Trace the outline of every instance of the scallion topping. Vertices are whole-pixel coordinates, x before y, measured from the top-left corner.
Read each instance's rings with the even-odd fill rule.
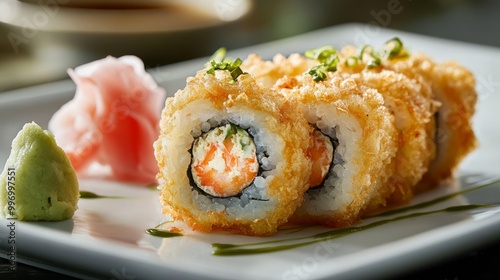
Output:
[[[367,69],[372,69],[380,66],[383,59],[391,59],[405,57],[409,56],[409,53],[403,45],[402,41],[397,37],[394,38],[386,42],[383,50],[376,50],[372,45],[366,45],[362,47],[360,53],[356,56],[350,56],[345,59],[344,64],[348,67],[356,67],[361,61],[365,64]],[[324,81],[327,77],[327,72],[333,72],[337,71],[337,65],[340,60],[338,56],[337,51],[333,46],[325,46],[319,48],[307,50],[305,53],[306,58],[317,60],[320,64],[310,68],[306,73],[312,76],[314,81]]]
[[[375,68],[379,66],[380,66],[381,62],[381,61],[380,57],[376,56],[372,56],[370,60],[368,62],[366,66],[369,69]]]
[[[366,68],[369,69],[375,68],[381,65],[381,60],[380,56],[376,53],[375,49],[370,45],[365,45],[361,50],[358,57],[360,60],[364,60],[366,56],[367,58],[368,56],[368,60],[366,64]]]
[[[223,61],[226,59],[230,59],[231,58],[226,58],[226,54],[227,52],[226,48],[222,47],[221,47],[213,53],[209,60],[210,61],[222,62]]]
[[[230,72],[232,79],[232,83],[236,82],[239,76],[248,73],[243,72],[240,67],[242,63],[241,59],[238,58],[234,60],[225,56],[226,54],[226,48],[220,48],[213,54],[209,62],[211,67],[205,73],[214,75],[216,70],[226,70]]]
[[[370,45],[364,45],[361,50],[359,56],[358,56],[360,60],[363,60],[364,55],[367,54],[371,56],[373,56],[375,55],[375,51],[373,47]]]
[[[315,49],[311,49],[306,51],[305,54],[306,57],[312,59],[317,60],[322,63],[325,63],[328,59],[334,55],[336,55],[337,52],[335,48],[331,46],[325,46]]]
[[[337,64],[339,60],[336,49],[331,46],[325,46],[323,47],[309,50],[305,52],[305,56],[308,58],[317,60],[321,63],[309,69],[307,73],[313,77],[313,80],[317,82],[325,80],[327,76],[326,72],[335,72],[337,69]]]
[[[402,42],[398,37],[394,37],[394,38],[386,42],[384,48],[385,53],[388,59],[393,59],[395,58],[408,56],[408,52],[407,51],[404,47]]]
[[[320,81],[326,80],[327,74],[326,75],[327,70],[325,66],[321,64],[319,65],[317,65],[309,69],[307,73],[312,76],[313,80],[317,82]]]
[[[354,56],[350,56],[348,57],[347,57],[344,63],[347,67],[354,67],[358,65],[359,59],[358,57]]]

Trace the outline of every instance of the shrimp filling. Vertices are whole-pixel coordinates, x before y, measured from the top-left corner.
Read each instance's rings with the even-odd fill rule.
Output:
[[[259,170],[259,163],[257,159],[256,147],[251,136],[243,129],[236,125],[230,123],[212,129],[199,137],[194,141],[192,151],[192,159],[190,169],[193,181],[201,190],[210,195],[216,197],[229,197],[238,195],[247,187],[251,185]]]
[[[309,178],[309,184],[310,188],[318,187],[322,185],[328,173],[333,161],[334,153],[334,147],[330,138],[318,130],[314,130],[312,137],[313,137],[313,142],[310,146],[307,151],[308,155],[311,159],[312,163],[312,170],[311,174]]]

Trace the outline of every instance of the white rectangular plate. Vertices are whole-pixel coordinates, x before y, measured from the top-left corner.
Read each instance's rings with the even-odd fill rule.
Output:
[[[8,258],[13,254],[18,261],[82,278],[147,279],[167,278],[174,279],[321,279],[333,277],[344,279],[357,279],[392,276],[472,248],[492,240],[500,234],[500,208],[494,207],[455,212],[440,212],[387,223],[335,239],[319,239],[317,243],[277,252],[239,256],[214,256],[212,243],[229,243],[240,244],[305,237],[333,229],[315,227],[293,230],[282,230],[274,237],[260,238],[219,233],[205,234],[186,231],[184,236],[164,239],[148,235],[145,230],[156,226],[167,219],[161,213],[156,191],[141,186],[94,179],[82,179],[80,188],[103,195],[118,196],[123,198],[80,199],[78,210],[73,219],[60,222],[26,222],[16,221],[13,233],[8,226],[12,220],[0,219],[0,241],[1,257]],[[473,123],[481,146],[462,163],[457,181],[415,198],[415,204],[467,188],[477,182],[488,182],[489,178],[500,176],[500,149],[494,145],[500,143],[500,134],[496,113],[500,104],[500,50],[493,48],[432,38],[364,25],[348,24],[329,28],[287,39],[229,52],[229,56],[245,58],[249,53],[258,53],[266,59],[279,52],[286,55],[329,44],[339,48],[347,43],[359,45],[367,43],[379,46],[392,37],[399,36],[411,51],[422,51],[439,61],[451,59],[458,61],[473,72],[477,80],[479,101]],[[68,80],[0,94],[0,162],[5,162],[10,150],[10,143],[25,122],[35,121],[46,129],[49,118],[60,106],[72,98],[76,87]],[[500,204],[500,184],[494,184],[486,188],[460,195],[426,207],[386,217],[366,219],[361,226],[380,220],[468,204]],[[206,58],[149,70],[170,96],[184,86],[186,77],[203,67]],[[11,253],[8,236],[15,234],[16,250]]]

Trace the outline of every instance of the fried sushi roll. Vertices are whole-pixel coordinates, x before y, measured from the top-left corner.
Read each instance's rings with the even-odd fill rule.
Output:
[[[280,225],[286,222],[303,200],[303,193],[307,190],[311,167],[310,161],[306,154],[309,143],[310,127],[297,107],[269,89],[259,86],[251,75],[240,75],[236,82],[228,71],[218,70],[208,74],[206,69],[198,72],[195,77],[188,78],[186,87],[167,100],[160,122],[161,130],[159,139],[155,143],[155,155],[159,165],[160,199],[164,207],[164,213],[183,221],[195,230],[206,232],[221,230],[248,235],[264,236],[274,234]]]
[[[327,71],[322,79],[327,80],[333,77],[352,78],[361,87],[375,88],[384,98],[384,104],[395,117],[395,124],[398,131],[398,149],[396,157],[392,164],[387,166],[386,173],[393,173],[387,182],[388,187],[393,189],[387,200],[387,205],[392,206],[409,202],[413,197],[415,186],[427,171],[430,163],[435,158],[436,148],[434,137],[435,124],[433,116],[438,107],[432,96],[431,90],[427,83],[421,83],[402,74],[378,68],[368,69],[361,62],[357,65],[349,65],[346,58],[351,56],[338,57],[336,50],[331,47],[323,47],[306,52],[309,58],[298,54],[293,54],[286,58],[280,55],[275,56],[272,61],[264,61],[253,54],[243,63],[261,84],[266,85],[272,81],[276,82],[280,77],[292,76],[302,70],[302,74],[314,74],[314,70],[320,64],[320,60],[333,62],[334,71]]]
[[[401,73],[423,85],[431,89],[429,94],[426,90],[421,92],[424,96],[429,96],[437,102],[439,108],[435,115],[434,127],[429,129],[433,133],[437,147],[435,159],[430,163],[428,170],[423,176],[422,180],[415,187],[416,192],[422,192],[437,186],[443,181],[451,178],[465,156],[477,147],[477,141],[472,126],[471,119],[475,111],[475,106],[477,99],[477,93],[475,89],[475,79],[471,72],[456,62],[450,61],[438,63],[422,53],[410,54],[405,50],[400,40],[396,38],[387,42],[389,56],[385,59],[381,59],[372,68],[368,65],[378,58],[370,53],[363,55],[363,49],[359,50],[351,46],[345,46],[340,55],[345,61],[350,57],[360,57],[356,66],[352,67],[339,62],[340,71],[360,71],[356,68],[370,68],[377,72],[385,69]]]
[[[393,116],[385,106],[382,96],[374,89],[361,89],[354,80],[337,77],[320,82],[314,81],[312,77],[307,75],[284,77],[275,83],[275,88],[286,97],[295,101],[302,110],[307,120],[315,129],[312,134],[313,142],[308,153],[314,163],[309,181],[310,189],[304,194],[304,202],[291,219],[292,224],[319,224],[332,227],[341,227],[348,226],[360,220],[365,211],[385,204],[386,199],[392,191],[385,183],[391,175],[387,168],[395,157],[397,146],[397,136]]]
[[[443,181],[451,178],[466,155],[473,151],[477,146],[477,140],[472,125],[472,117],[475,111],[475,106],[477,99],[474,76],[467,69],[455,62],[450,62],[437,63],[424,55],[418,54],[406,59],[384,63],[384,67],[409,75],[416,75],[411,71],[420,73],[430,84],[435,98],[441,105],[435,116],[436,120],[435,140],[437,144],[437,154],[429,169],[417,186],[417,191],[421,192],[437,186]]]
[[[394,189],[387,200],[387,207],[407,203],[414,197],[415,187],[427,171],[431,162],[436,157],[436,145],[434,139],[434,113],[438,108],[433,99],[421,92],[427,91],[425,86],[409,78],[402,74],[386,70],[380,72],[372,71],[363,71],[353,74],[343,73],[339,71],[329,76],[339,76],[353,78],[360,87],[375,88],[384,98],[384,104],[395,117],[395,125],[398,132],[397,153],[392,165],[387,167],[394,170],[386,184]]]
[[[305,53],[308,58],[317,60],[319,66],[315,66],[308,73],[314,75],[319,79],[329,79],[336,76],[354,79],[360,87],[375,88],[384,98],[384,104],[395,117],[395,123],[398,133],[398,144],[397,153],[392,165],[388,166],[388,172],[393,168],[393,174],[386,183],[394,189],[387,201],[389,206],[406,203],[412,199],[415,192],[416,185],[427,171],[431,162],[436,157],[436,145],[434,140],[435,122],[433,116],[440,104],[434,100],[430,86],[423,78],[419,80],[408,78],[406,75],[379,67],[372,54],[373,50],[362,49],[359,55],[345,51],[340,55],[334,48],[318,48]],[[326,70],[326,73],[317,72]]]

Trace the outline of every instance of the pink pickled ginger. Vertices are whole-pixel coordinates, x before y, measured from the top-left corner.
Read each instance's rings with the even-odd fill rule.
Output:
[[[53,116],[49,123],[49,129],[54,135],[58,144],[64,149],[78,174],[88,174],[89,168],[97,164],[101,170],[108,170],[107,177],[122,181],[131,181],[145,183],[155,183],[158,168],[154,155],[153,142],[158,138],[160,113],[164,103],[165,91],[157,85],[153,78],[145,71],[143,62],[135,56],[125,56],[118,58],[108,57],[68,70],[69,75],[76,84],[77,88],[74,98],[58,110]]]

